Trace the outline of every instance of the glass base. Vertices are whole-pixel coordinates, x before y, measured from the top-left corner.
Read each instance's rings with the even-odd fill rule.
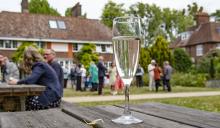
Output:
[[[130,124],[134,124],[141,123],[144,121],[142,120],[141,120],[131,115],[123,115],[117,118],[112,120],[114,123],[122,124],[126,124],[126,125]]]

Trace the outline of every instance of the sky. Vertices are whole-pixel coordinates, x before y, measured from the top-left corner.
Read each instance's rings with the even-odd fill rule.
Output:
[[[111,0],[117,4],[124,3],[124,7],[127,8],[131,5],[136,3],[139,2],[151,4],[155,4],[160,7],[163,8],[168,7],[172,9],[180,9],[187,8],[187,4],[193,4],[191,3],[196,2],[199,6],[203,6],[205,11],[209,13],[211,13],[215,12],[215,10],[219,9],[220,11],[220,0]],[[92,19],[100,19],[102,12],[106,3],[108,3],[109,0],[48,0],[49,4],[54,8],[58,10],[59,13],[64,16],[66,8],[73,7],[79,1],[82,6],[82,14],[87,13],[87,18]],[[0,11],[6,11],[21,12],[21,8],[20,6],[21,0],[0,0],[1,4],[0,5]]]

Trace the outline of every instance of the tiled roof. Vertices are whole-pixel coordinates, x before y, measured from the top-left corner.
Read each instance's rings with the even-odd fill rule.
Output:
[[[200,44],[210,42],[220,42],[220,23],[214,22],[210,22],[201,24],[196,28],[195,27],[191,27],[190,31],[191,30],[193,30],[192,34],[189,38],[188,40],[182,40],[179,38],[177,38],[174,42],[170,44],[170,48],[173,48],[186,46]],[[219,31],[216,30],[219,29]]]
[[[177,48],[185,47],[187,45],[188,41],[189,40],[181,40],[181,37],[179,37],[174,41],[176,42],[173,42],[168,46],[173,49],[179,47]]]
[[[193,33],[190,38],[187,44],[188,45],[193,45],[202,43],[213,42],[220,42],[220,33],[217,32],[217,28],[220,27],[220,23],[210,22],[209,23],[205,23],[200,25]]]
[[[98,20],[69,17],[51,16],[47,15],[35,14],[24,13],[8,12],[1,12],[0,15],[0,37],[5,37],[24,38],[45,39],[49,39],[70,40],[91,41],[111,41],[112,35],[112,31],[108,28]],[[57,20],[64,21],[65,23],[66,29],[53,29],[49,27],[49,20]]]

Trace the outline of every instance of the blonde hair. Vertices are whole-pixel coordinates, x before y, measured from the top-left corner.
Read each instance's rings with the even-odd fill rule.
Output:
[[[22,66],[24,71],[29,74],[30,72],[31,74],[31,69],[34,63],[37,62],[43,62],[44,60],[42,56],[39,52],[35,47],[29,46],[31,47],[27,47],[24,52],[23,61],[24,59]]]

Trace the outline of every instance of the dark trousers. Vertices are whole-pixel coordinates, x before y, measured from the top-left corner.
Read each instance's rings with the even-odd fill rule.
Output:
[[[158,92],[158,89],[160,85],[161,87],[160,80],[160,79],[156,80],[155,81],[156,92]]]
[[[92,86],[91,91],[97,91],[98,84],[96,83],[92,83]]]
[[[81,84],[82,79],[81,76],[77,76],[77,82],[76,87],[76,91],[80,91],[78,90],[82,91]]]
[[[99,78],[99,82],[98,91],[98,95],[102,95],[103,94],[102,91],[104,84],[104,76],[100,77]]]
[[[67,86],[68,79],[64,79],[64,88],[68,87]]]
[[[165,85],[169,93],[170,92],[171,92],[170,80],[169,79],[165,79]]]
[[[142,87],[143,85],[143,83],[142,76],[136,76],[136,83],[137,87]]]

